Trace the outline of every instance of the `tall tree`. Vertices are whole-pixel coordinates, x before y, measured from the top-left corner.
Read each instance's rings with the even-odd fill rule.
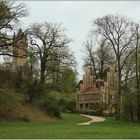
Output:
[[[99,47],[96,52],[97,62],[97,67],[98,75],[100,76],[97,76],[101,79],[105,79],[104,78],[106,74],[106,71],[108,67],[109,66],[114,64],[114,57],[112,51],[111,46],[109,42],[106,42],[106,39],[103,39],[103,41],[102,39],[100,43],[99,41]]]
[[[104,39],[102,39],[100,43],[99,41],[96,46],[97,47],[96,49],[92,42],[93,41],[87,41],[87,43],[85,45],[86,57],[85,61],[85,65],[91,65],[93,69],[95,77],[95,79],[104,79],[105,77],[105,73],[109,65],[113,64],[114,60],[114,58],[111,48],[110,44]]]
[[[67,92],[72,92],[76,91],[76,84],[77,86],[76,77],[76,73],[72,68],[68,67],[64,67],[64,68],[62,72],[62,81],[61,82],[63,83],[63,87],[62,85],[64,91]]]
[[[55,61],[61,63],[62,65],[67,64],[73,64],[73,60],[71,58],[72,55],[69,53],[68,44],[70,41],[66,36],[64,33],[64,30],[62,29],[60,24],[54,24],[45,22],[44,24],[34,23],[36,24],[31,25],[28,31],[31,47],[32,48],[39,59],[40,63],[40,81],[42,84],[42,86],[44,86],[45,80],[45,75],[47,71],[48,70],[52,68],[50,64],[50,62]]]
[[[12,54],[8,52],[11,51],[11,46],[18,41],[21,37],[17,38],[18,39],[13,41],[13,35],[16,29],[19,22],[19,19],[23,17],[28,15],[28,12],[24,4],[18,3],[20,4],[15,3],[17,2],[13,0],[12,1],[8,0],[1,0],[0,3],[0,55],[7,55],[12,56]]]
[[[136,87],[137,101],[137,121],[140,122],[140,51],[139,53],[140,49],[140,45],[139,41],[140,39],[139,24],[137,24],[136,27],[136,41],[135,56],[135,64],[136,78]]]
[[[92,40],[88,40],[85,44],[85,53],[86,55],[84,61],[85,65],[84,63],[84,67],[90,66],[91,69],[93,69],[93,74],[95,77],[95,79],[99,79],[98,78],[97,70],[96,65],[97,67],[96,62],[96,56],[94,48],[96,46],[93,45],[93,41]]]
[[[96,26],[96,29],[91,31],[93,32],[91,33],[97,33],[103,37],[108,41],[110,42],[115,54],[116,58],[118,73],[118,91],[116,96],[117,106],[117,110],[116,110],[118,117],[120,117],[121,109],[121,94],[122,82],[121,84],[122,78],[122,70],[127,59],[132,52],[133,51],[132,46],[135,33],[136,32],[132,29],[134,28],[133,24],[134,23],[129,20],[125,18],[120,16],[115,16],[110,15],[99,18],[93,21],[94,27]]]

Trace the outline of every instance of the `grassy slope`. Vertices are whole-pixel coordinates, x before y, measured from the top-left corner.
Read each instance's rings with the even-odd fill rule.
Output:
[[[19,120],[23,121],[32,120],[54,121],[56,120],[49,117],[49,116],[44,113],[41,109],[34,105],[25,103],[24,95],[8,89],[0,89],[0,119],[1,121],[8,120]]]
[[[112,118],[107,118],[106,122],[95,123],[91,125],[87,126],[81,126],[75,125],[78,123],[84,121],[88,119],[82,116],[74,114],[62,114],[63,119],[56,122],[50,123],[52,122],[35,122],[25,123],[21,122],[5,123],[7,122],[0,123],[0,138],[60,138],[58,139],[67,138],[94,138],[140,138],[140,124],[124,122],[117,121]]]
[[[34,106],[27,104],[23,104],[23,98],[22,94],[17,93],[13,92],[10,90],[0,90],[0,116],[2,116],[0,119],[2,118],[11,119],[12,121],[13,122],[8,122],[0,121],[0,138],[61,138],[59,139],[66,138],[119,138],[140,138],[140,124],[124,122],[117,121],[112,118],[107,118],[106,122],[99,123],[95,123],[89,126],[79,126],[75,124],[86,121],[88,119],[84,117],[77,114],[62,114],[63,119],[61,120],[55,121],[49,117],[45,114],[38,108]],[[31,122],[27,122],[13,121],[18,119],[23,116],[27,116],[32,120]],[[58,98],[63,97],[57,93],[55,95],[57,99]],[[70,98],[71,95],[66,95],[65,99],[66,98]]]

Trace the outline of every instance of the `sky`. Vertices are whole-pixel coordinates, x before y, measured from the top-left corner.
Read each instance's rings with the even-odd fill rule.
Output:
[[[101,17],[108,14],[118,15],[122,15],[127,17],[133,20],[134,21],[139,22],[140,20],[140,1],[19,1],[26,4],[28,9],[30,13],[28,17],[23,18],[21,23],[22,27],[27,28],[30,24],[35,23],[51,22],[54,23],[62,23],[62,27],[66,28],[66,33],[68,37],[72,39],[72,41],[70,44],[70,49],[73,53],[78,63],[77,70],[79,74],[78,76],[80,80],[81,79],[83,74],[83,70],[82,65],[83,67],[84,49],[84,43],[88,38],[89,33],[91,28],[92,28],[92,24],[91,24],[94,19]]]

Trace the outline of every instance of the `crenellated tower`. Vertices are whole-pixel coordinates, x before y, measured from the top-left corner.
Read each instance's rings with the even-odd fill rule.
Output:
[[[14,35],[13,40],[15,42],[16,42],[13,46],[13,56],[14,54],[12,65],[12,71],[14,71],[14,72],[19,68],[21,67],[26,63],[27,59],[27,52],[28,42],[27,37],[25,33],[24,34],[20,28],[17,34],[18,35]]]
[[[93,74],[91,69],[87,67],[84,68],[85,74],[83,76],[83,82],[80,88],[80,91],[83,91],[87,88],[93,86]]]

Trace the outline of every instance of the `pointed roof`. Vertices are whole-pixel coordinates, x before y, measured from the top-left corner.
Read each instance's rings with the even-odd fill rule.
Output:
[[[21,27],[18,31],[17,35],[22,35],[23,33]]]
[[[23,32],[21,28],[18,30],[17,37],[23,37],[27,38],[27,34],[26,36],[25,32]]]

